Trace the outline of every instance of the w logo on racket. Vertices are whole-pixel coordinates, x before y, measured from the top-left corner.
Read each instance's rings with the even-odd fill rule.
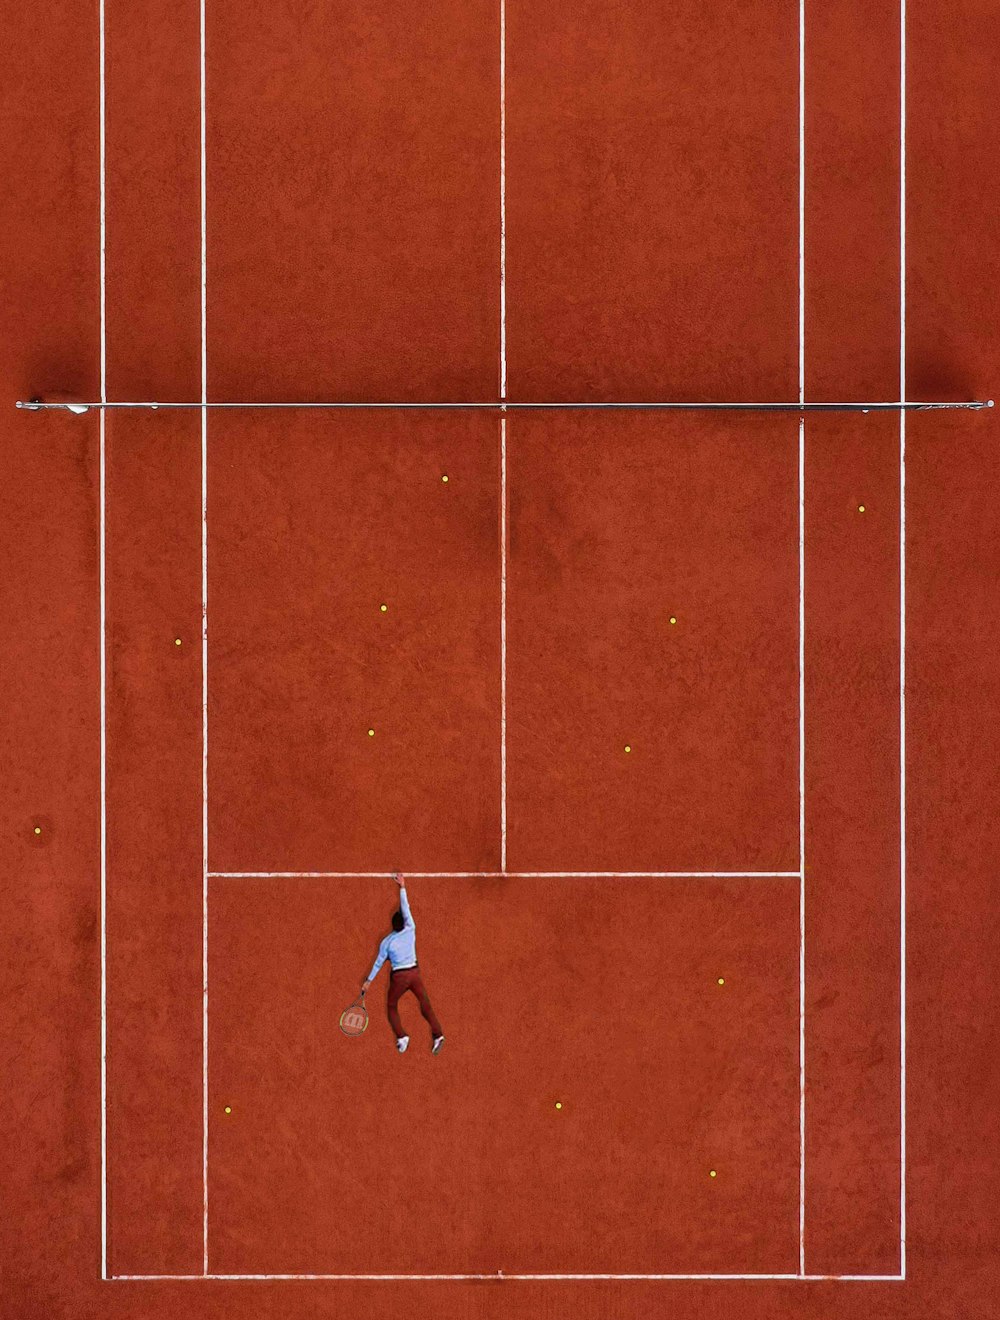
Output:
[[[361,998],[344,1010],[340,1017],[340,1029],[348,1036],[361,1036],[367,1028],[369,1019],[364,1000],[366,996],[362,994]]]

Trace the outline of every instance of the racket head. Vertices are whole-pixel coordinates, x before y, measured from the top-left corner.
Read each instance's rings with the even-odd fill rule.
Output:
[[[345,1035],[352,1037],[361,1036],[367,1028],[369,1019],[363,996],[344,1010],[340,1017],[340,1028]]]

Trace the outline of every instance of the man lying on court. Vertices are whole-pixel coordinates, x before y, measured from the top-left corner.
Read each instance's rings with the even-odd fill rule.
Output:
[[[392,932],[382,939],[377,956],[368,977],[363,984],[361,993],[365,994],[387,957],[391,967],[387,1000],[388,1019],[396,1037],[397,1048],[400,1053],[406,1052],[410,1036],[404,1035],[398,1011],[398,1001],[409,991],[416,996],[423,1016],[430,1026],[432,1037],[432,1054],[438,1054],[444,1042],[444,1035],[431,1005],[418,968],[415,945],[415,925],[410,910],[403,877],[398,874],[394,877],[399,886],[400,909],[392,915]]]

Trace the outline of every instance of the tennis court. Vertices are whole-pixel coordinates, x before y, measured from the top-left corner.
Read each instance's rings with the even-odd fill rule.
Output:
[[[995,781],[995,561],[997,232],[990,202],[998,151],[988,112],[996,34],[986,5],[856,6],[586,3],[543,11],[510,0],[321,6],[286,0],[252,14],[232,0],[137,7],[109,0],[81,17],[66,5],[14,36],[8,218],[7,447],[17,479],[5,517],[13,585],[10,902],[21,1082],[11,1115],[29,1137],[14,1182],[12,1315],[328,1315],[371,1306],[442,1316],[649,1314],[985,1315],[997,1274],[981,1245],[989,1211],[980,1150],[994,1118],[986,810]],[[423,972],[448,1040],[435,1057],[408,1001],[409,1053],[398,1057],[376,980],[362,1038],[339,1032],[395,905],[395,871],[406,875]]]

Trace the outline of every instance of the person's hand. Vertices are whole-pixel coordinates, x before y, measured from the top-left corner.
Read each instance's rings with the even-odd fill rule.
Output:
[[[398,873],[394,873],[394,879],[400,888],[402,888],[405,886],[405,882],[404,878],[401,873],[396,872]]]
[[[363,983],[361,991],[362,995],[366,994],[368,989],[370,985],[370,981],[367,980]]]

